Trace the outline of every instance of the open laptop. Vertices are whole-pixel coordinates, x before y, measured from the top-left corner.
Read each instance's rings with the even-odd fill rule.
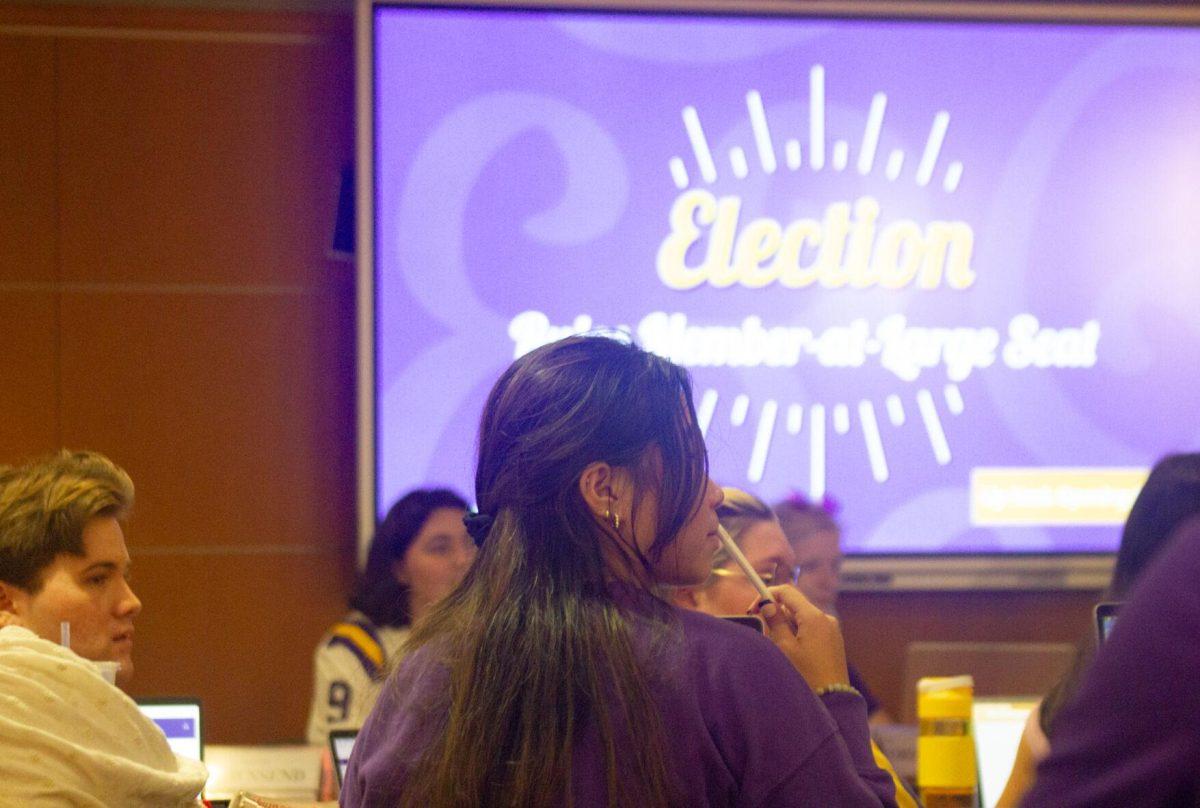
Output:
[[[980,804],[984,808],[994,808],[1006,784],[1013,767],[1020,739],[1029,714],[1038,705],[1038,697],[1012,697],[1002,698],[976,697],[973,706],[972,720],[978,767]]]
[[[203,760],[201,707],[200,700],[193,698],[142,698],[136,700],[140,711],[162,730],[172,751],[180,756],[198,760]]]
[[[339,788],[342,786],[350,757],[358,731],[354,730],[333,730],[328,737],[337,780]]]

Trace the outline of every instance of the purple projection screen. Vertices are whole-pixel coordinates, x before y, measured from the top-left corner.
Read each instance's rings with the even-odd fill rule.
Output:
[[[472,494],[475,433],[486,392],[512,358],[565,334],[604,326],[627,329],[638,343],[689,368],[715,479],[776,501],[795,492],[838,500],[847,552],[858,554],[1046,554],[1112,551],[1133,497],[1157,456],[1200,446],[1196,372],[1200,352],[1200,27],[925,20],[882,20],[418,7],[377,7],[373,19],[376,483],[378,512],[415,485],[446,484]]]

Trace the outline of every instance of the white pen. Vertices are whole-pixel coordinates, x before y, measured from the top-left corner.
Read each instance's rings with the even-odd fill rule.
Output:
[[[718,525],[719,538],[726,549],[761,596],[761,597],[774,603],[775,599],[768,590],[765,584],[723,526]]]

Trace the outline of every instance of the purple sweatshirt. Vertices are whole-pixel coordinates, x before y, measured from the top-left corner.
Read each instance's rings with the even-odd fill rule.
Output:
[[[699,613],[675,609],[678,625],[665,644],[651,642],[651,628],[634,622],[636,648],[657,647],[649,666],[660,674],[649,684],[665,727],[667,762],[680,804],[692,806],[812,806],[822,808],[895,805],[892,779],[875,765],[871,754],[865,702],[854,694],[836,693],[816,698],[781,652],[767,639],[744,627]],[[429,742],[440,717],[429,705],[444,702],[447,672],[434,658],[431,645],[407,657],[390,679],[357,740],[340,799],[344,808],[397,805],[408,771]],[[605,772],[597,731],[587,730],[574,751],[572,781],[576,806],[606,805]]]
[[[1146,808],[1200,805],[1200,522],[1191,521],[1141,576],[1111,635],[1098,654],[1075,699],[1056,718],[1050,756],[1039,767],[1036,783],[1023,804],[1024,808]]]

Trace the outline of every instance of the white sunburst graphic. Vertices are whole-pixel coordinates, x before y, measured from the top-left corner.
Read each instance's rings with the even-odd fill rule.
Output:
[[[894,149],[881,159],[877,149],[885,126],[888,98],[882,90],[873,94],[856,152],[847,138],[837,138],[827,145],[824,66],[814,64],[809,72],[809,123],[806,144],[798,137],[775,138],[761,93],[749,89],[745,97],[753,143],[731,147],[724,161],[732,177],[741,180],[757,169],[768,175],[781,171],[855,171],[864,177],[879,172],[889,183],[909,178],[920,188],[933,184],[952,117],[947,110],[935,111],[923,149],[915,160],[900,149]],[[809,438],[809,495],[817,499],[825,494],[828,430],[843,436],[857,430],[864,442],[873,480],[884,484],[891,475],[879,411],[872,400],[806,404],[768,399],[755,406],[746,394],[738,394],[728,405],[731,427],[752,426],[754,439],[746,473],[749,483],[762,481],[773,445],[780,440]],[[959,385],[948,382],[941,391],[941,404],[929,388],[918,389],[909,402],[918,416],[913,422],[923,427],[935,462],[945,467],[953,456],[942,422],[943,413],[958,417],[966,406]],[[697,107],[688,105],[681,112],[694,163],[692,173],[681,155],[668,160],[668,170],[677,189],[685,190],[697,180],[711,186],[723,173],[710,147]],[[879,406],[893,430],[903,428],[908,422],[905,399],[890,393]],[[708,388],[701,395],[697,413],[701,428],[706,434],[720,404],[718,390]],[[947,161],[939,185],[944,194],[954,194],[963,179],[963,162]],[[882,347],[876,339],[867,341],[867,354],[878,354]],[[782,142],[782,163],[776,150],[776,144]]]
[[[830,405],[817,403],[806,406],[795,402],[782,405],[776,399],[767,399],[757,408],[757,418],[752,418],[750,397],[739,393],[731,403],[729,410],[730,425],[734,427],[753,426],[755,437],[746,473],[748,482],[759,483],[763,479],[782,410],[786,437],[802,437],[806,422],[809,442],[810,475],[809,494],[816,498],[824,494],[827,457],[827,431],[830,427],[840,436],[858,430],[864,442],[873,479],[880,484],[886,482],[891,474],[875,404],[866,398],[853,405],[841,402]],[[928,439],[934,460],[941,466],[951,463],[952,453],[943,427],[941,411],[958,417],[966,408],[958,384],[948,383],[943,388],[941,409],[932,391],[924,387],[916,391],[913,401]],[[701,395],[697,411],[701,431],[706,435],[716,413],[720,397],[717,390],[708,387]],[[893,427],[900,428],[906,424],[904,403],[897,394],[886,396],[884,408]]]
[[[798,171],[806,167],[813,171],[823,171],[827,164],[827,152],[825,114],[825,73],[822,65],[814,65],[809,72],[809,127],[807,148],[795,137],[783,139],[784,164],[789,171]],[[749,90],[745,98],[759,167],[765,174],[774,174],[780,167],[763,98],[757,90]],[[868,176],[876,169],[878,144],[884,127],[888,98],[885,92],[876,92],[871,99],[866,122],[853,165],[858,174]],[[706,184],[714,184],[720,177],[717,160],[710,147],[696,107],[689,105],[682,110],[682,118],[700,180]],[[911,178],[920,187],[928,187],[934,178],[951,117],[949,111],[941,110],[934,114],[926,141]],[[827,166],[840,173],[849,168],[853,156],[849,139],[833,140]],[[894,148],[883,161],[883,174],[890,183],[900,180],[904,174],[904,166],[912,164],[903,150]],[[745,179],[752,169],[746,146],[731,146],[727,156],[729,170],[736,179]],[[668,162],[668,168],[676,188],[683,190],[693,185],[693,178],[683,157],[673,155]],[[964,168],[961,161],[950,161],[943,172],[941,186],[945,193],[954,193],[961,183]]]

